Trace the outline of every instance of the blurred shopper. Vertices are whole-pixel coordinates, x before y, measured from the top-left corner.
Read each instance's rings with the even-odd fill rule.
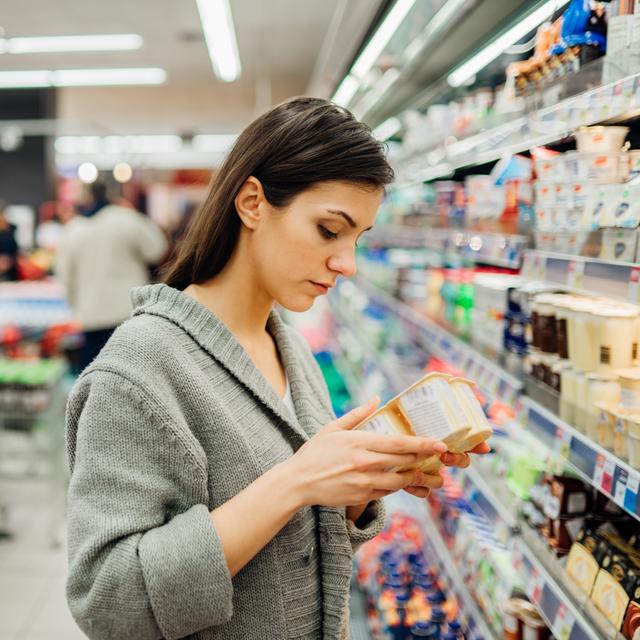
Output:
[[[0,200],[0,281],[14,281],[18,279],[18,259],[19,249],[16,238],[16,226],[10,223],[6,216],[7,204],[4,200]]]
[[[322,374],[303,338],[284,324],[274,304],[304,312],[341,277],[355,274],[355,242],[373,224],[385,187],[393,177],[380,143],[347,111],[323,100],[299,97],[272,109],[252,123],[239,137],[191,224],[163,283],[134,291],[134,317],[119,327],[93,365],[78,379],[68,404],[67,433],[71,472],[68,522],[70,573],[66,589],[70,610],[91,640],[186,638],[233,640],[343,640],[348,638],[348,605],[353,549],[380,532],[384,519],[381,497],[403,489],[423,498],[443,477],[414,471],[396,473],[388,469],[439,454],[446,464],[469,465],[467,454],[445,454],[446,445],[428,439],[351,430],[376,409],[374,400],[336,421]]]
[[[82,353],[82,368],[88,366],[110,337],[117,325],[129,318],[131,312],[130,289],[149,283],[149,267],[161,261],[168,247],[164,233],[154,222],[134,209],[108,203],[105,185],[96,182],[92,186],[93,202],[90,217],[76,216],[66,224],[56,260],[56,271],[66,290],[67,297],[76,319],[83,328],[85,341]]]

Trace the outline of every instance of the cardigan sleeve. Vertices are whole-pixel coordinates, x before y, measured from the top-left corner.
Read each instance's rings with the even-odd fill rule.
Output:
[[[68,539],[69,573],[66,597],[75,620],[89,638],[95,640],[182,638],[199,630],[227,622],[232,616],[232,583],[222,546],[210,517],[202,487],[193,477],[207,472],[194,463],[193,452],[184,444],[184,434],[145,398],[142,390],[117,374],[94,370],[84,377],[73,391],[67,410],[67,434],[71,473],[68,504]]]
[[[383,500],[376,500],[369,504],[356,523],[346,519],[347,530],[354,554],[363,543],[373,538],[381,532],[385,522],[385,512]],[[306,340],[294,329],[290,327],[290,333],[304,356],[306,364],[310,370],[309,380],[316,392],[318,399],[325,407],[332,420],[336,417],[333,411],[329,390],[321,370]]]

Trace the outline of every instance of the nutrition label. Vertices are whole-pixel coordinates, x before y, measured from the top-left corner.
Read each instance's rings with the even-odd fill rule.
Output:
[[[455,427],[446,415],[443,402],[443,393],[447,392],[452,393],[447,381],[438,380],[419,387],[407,393],[400,399],[402,407],[410,419],[416,435],[440,440],[450,435]]]
[[[395,435],[397,433],[388,417],[383,414],[381,414],[368,421],[362,428],[362,430],[375,433],[379,433],[387,435]]]

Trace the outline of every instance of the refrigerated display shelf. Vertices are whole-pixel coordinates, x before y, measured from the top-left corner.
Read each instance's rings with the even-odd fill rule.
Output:
[[[526,278],[555,285],[562,289],[586,295],[598,295],[626,302],[640,303],[640,263],[614,262],[591,258],[553,253],[536,250],[529,250],[525,252],[521,274]]]
[[[634,114],[640,107],[640,74],[635,74],[622,79],[579,94],[496,127],[446,145],[441,153],[432,149],[417,153],[405,159],[396,167],[399,184],[413,184],[450,176],[458,169],[495,161],[506,155],[527,151],[533,147],[555,143],[567,138],[580,126],[592,125],[610,120],[621,120]]]
[[[530,240],[526,236],[520,235],[480,232],[458,229],[440,229],[387,224],[377,226],[363,238],[363,243],[367,246],[375,247],[415,249],[430,249],[440,253],[445,261],[451,261],[463,259],[476,263],[511,269],[520,269],[522,258]]]
[[[484,480],[482,476],[476,469],[470,468],[464,470],[465,477],[471,482],[480,498],[476,502],[487,518],[496,526],[500,526],[500,519],[518,534],[513,538],[516,557],[515,564],[528,588],[527,594],[538,606],[546,622],[556,636],[576,640],[602,638],[617,640],[623,640],[622,636],[597,610],[588,596],[577,587],[566,573],[563,566],[538,533],[523,519],[517,515],[513,506],[499,488]]]
[[[491,398],[499,398],[507,404],[513,404],[522,389],[522,382],[491,360],[480,353],[470,345],[455,336],[450,332],[439,325],[379,288],[358,279],[357,284],[366,293],[368,297],[379,305],[403,319],[421,345],[430,353],[449,362],[464,371],[466,376],[476,381],[479,388]]]
[[[634,469],[611,452],[601,447],[587,436],[565,422],[530,398],[521,395],[523,410],[519,420],[526,421],[527,430],[533,433],[549,447],[566,459],[567,466],[586,482],[605,494],[629,514],[640,521],[640,502],[638,498],[640,482],[640,471]]]
[[[491,629],[475,599],[466,585],[448,548],[426,507],[422,516],[425,529],[425,544],[427,548],[428,557],[436,561],[442,574],[447,577],[450,583],[448,586],[458,601],[461,611],[464,615],[464,621],[470,632],[470,640],[479,636],[485,639],[497,640],[497,635]],[[470,624],[468,620],[473,620],[475,624]]]

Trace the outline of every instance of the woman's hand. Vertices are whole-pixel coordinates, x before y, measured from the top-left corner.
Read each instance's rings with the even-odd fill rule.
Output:
[[[397,473],[388,470],[393,468],[422,461],[433,455],[441,455],[447,450],[444,443],[424,438],[400,435],[394,436],[352,430],[376,410],[379,400],[375,399],[355,409],[339,419],[328,424],[305,444],[285,463],[303,505],[343,506],[362,505],[405,488],[419,480],[421,473],[414,470]]]
[[[404,490],[416,497],[427,498],[433,488],[440,488],[443,483],[443,479],[440,473],[431,475],[421,473],[417,481]],[[490,446],[485,442],[478,445],[469,452],[459,454],[448,452],[441,455],[441,460],[445,466],[452,467],[467,468],[470,464],[470,453],[478,454],[480,455],[489,453],[491,450]]]

